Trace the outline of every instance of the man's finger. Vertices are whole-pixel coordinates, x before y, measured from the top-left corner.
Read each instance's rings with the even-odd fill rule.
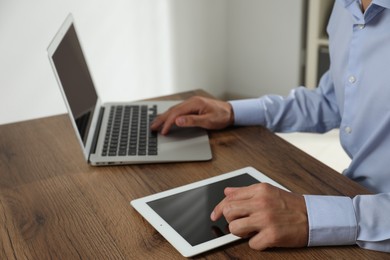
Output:
[[[223,209],[226,202],[226,198],[224,199],[223,199],[220,203],[216,205],[210,216],[211,220],[214,221],[218,220],[221,216],[222,218],[223,213]]]
[[[229,223],[237,219],[249,216],[253,211],[246,201],[226,201],[225,205],[222,211],[223,216],[224,216],[228,223]]]
[[[249,217],[245,217],[236,219],[233,221],[229,223],[229,229],[231,233],[237,236],[242,237],[249,237],[250,235],[258,233],[260,231],[261,224],[256,221],[253,220],[257,219],[252,216]]]
[[[253,192],[249,189],[247,189],[251,186],[247,187],[245,187],[235,188],[229,187],[225,188],[224,193],[226,196],[214,209],[210,216],[211,220],[215,221],[219,219],[223,214],[223,211],[225,207],[229,200],[230,201],[245,200],[250,198],[253,196]]]
[[[177,117],[175,122],[177,123],[175,124],[181,127],[199,127],[207,129],[212,129],[216,127],[209,123],[210,122],[209,115],[205,114],[201,115],[195,114],[191,115],[186,115]]]

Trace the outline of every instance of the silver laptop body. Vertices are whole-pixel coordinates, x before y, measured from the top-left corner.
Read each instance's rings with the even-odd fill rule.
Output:
[[[212,156],[208,136],[205,130],[197,128],[174,128],[169,135],[165,136],[155,133],[151,133],[149,129],[149,122],[158,114],[162,113],[178,101],[156,101],[120,103],[102,103],[95,88],[75,29],[73,16],[70,14],[66,19],[52,41],[48,48],[49,59],[61,90],[70,118],[85,157],[93,165],[131,164],[191,161],[211,160]],[[136,130],[129,125],[134,120],[139,121],[148,130]],[[124,130],[116,125],[115,119],[125,120]],[[141,143],[134,143],[134,135],[141,135]],[[145,114],[152,119],[137,119]]]

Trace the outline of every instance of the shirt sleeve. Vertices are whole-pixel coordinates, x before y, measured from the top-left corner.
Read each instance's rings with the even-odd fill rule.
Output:
[[[309,195],[305,195],[305,200],[307,209],[309,225],[309,235],[308,246],[343,245],[351,245],[356,243],[357,229],[357,223],[352,201],[349,197],[325,196]]]
[[[390,208],[390,193],[380,193],[382,194],[370,195],[361,195],[357,196],[353,199],[353,203],[357,218],[358,230],[357,240],[356,242],[360,247],[373,250],[388,252],[390,252],[390,220],[389,216]]]
[[[287,97],[275,95],[268,95],[260,98],[230,101],[233,108],[235,125],[261,125],[265,126],[273,131],[284,132],[291,132],[295,131],[308,132],[325,132],[339,126],[341,119],[338,109],[333,84],[331,79],[330,72],[325,73],[320,82],[319,87],[313,90],[303,87],[294,88]]]
[[[309,222],[309,237],[308,246],[350,245],[355,244],[363,248],[386,252],[390,252],[390,221],[388,217],[388,212],[390,212],[390,193],[372,195],[359,195],[352,199],[348,197],[330,196],[305,195],[305,198]]]

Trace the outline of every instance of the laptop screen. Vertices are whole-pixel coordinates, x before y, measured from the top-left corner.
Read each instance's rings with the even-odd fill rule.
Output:
[[[94,87],[93,82],[86,63],[80,44],[73,23],[64,36],[54,53],[52,57],[55,67],[65,93],[72,115],[76,122],[77,127],[84,145],[86,144],[88,134],[97,100],[97,94]]]

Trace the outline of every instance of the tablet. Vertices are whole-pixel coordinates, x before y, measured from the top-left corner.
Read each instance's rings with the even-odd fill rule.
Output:
[[[238,170],[169,190],[141,198],[131,201],[131,205],[168,241],[185,257],[190,257],[240,239],[240,238],[230,233],[228,229],[228,224],[223,217],[215,222],[211,221],[210,215],[215,206],[224,198],[224,187],[242,187],[261,182],[268,183],[285,190],[288,190],[252,167],[247,167]]]

